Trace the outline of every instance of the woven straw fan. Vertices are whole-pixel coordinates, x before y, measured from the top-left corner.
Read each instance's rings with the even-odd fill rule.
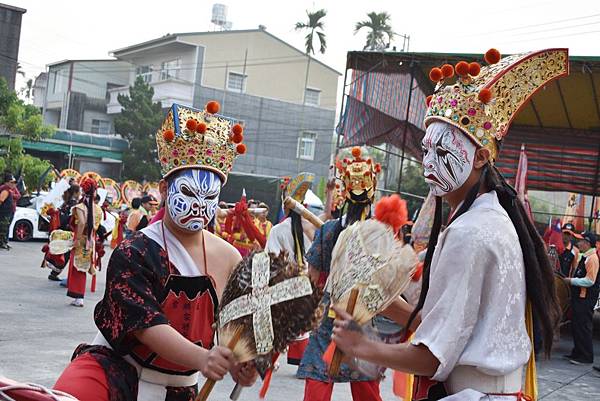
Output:
[[[406,221],[406,204],[397,194],[383,199],[376,206],[376,219],[357,222],[342,231],[333,250],[331,270],[327,283],[327,288],[331,295],[331,304],[348,312],[359,325],[364,325],[393,302],[406,288],[417,264],[415,255],[408,245],[404,245],[395,237],[395,233]],[[332,378],[338,374],[343,353],[336,348],[330,367],[329,373]]]
[[[283,252],[278,256],[261,252],[247,257],[238,265],[229,278],[223,293],[218,316],[218,343],[232,350],[237,362],[241,363],[254,360],[258,370],[262,377],[270,366],[273,354],[283,352],[289,343],[301,334],[311,330],[318,322],[322,312],[318,306],[322,293],[315,287],[297,264],[288,260],[287,255]],[[205,401],[216,383],[208,379],[197,396],[196,401]]]

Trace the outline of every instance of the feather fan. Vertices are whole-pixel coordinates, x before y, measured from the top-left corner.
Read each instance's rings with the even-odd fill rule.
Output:
[[[238,363],[254,360],[257,368],[262,377],[271,366],[272,354],[283,352],[289,343],[301,334],[313,329],[319,321],[323,311],[319,306],[322,293],[295,262],[288,260],[285,251],[278,256],[261,251],[245,258],[234,270],[228,280],[222,296],[218,318],[217,338],[219,345],[228,346],[232,351]],[[205,400],[208,395],[203,388],[196,400]],[[257,277],[257,271],[264,271],[263,282]]]
[[[341,233],[333,250],[331,268],[326,287],[331,295],[331,304],[347,311],[359,325],[364,325],[393,302],[405,289],[417,264],[414,252],[408,245],[404,245],[396,239],[392,226],[396,226],[406,219],[406,203],[397,197],[385,199],[383,206],[378,204],[376,210],[378,218],[390,220],[385,222],[374,219],[354,223]],[[337,375],[342,354],[337,349],[329,370],[331,376]],[[395,209],[398,213],[391,213]]]

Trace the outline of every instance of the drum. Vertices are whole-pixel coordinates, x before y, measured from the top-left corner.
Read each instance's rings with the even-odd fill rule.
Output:
[[[566,283],[561,275],[554,275],[555,289],[558,301],[561,311],[561,317],[560,321],[562,323],[567,321],[567,315],[569,310],[570,304],[570,296],[571,290],[570,285]]]
[[[28,383],[19,383],[4,377],[0,377],[0,399],[20,401],[78,401],[77,398],[63,392],[46,388],[42,386]]]

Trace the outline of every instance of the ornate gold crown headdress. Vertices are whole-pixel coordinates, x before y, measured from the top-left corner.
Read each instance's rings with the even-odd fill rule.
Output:
[[[246,152],[246,147],[243,143],[243,127],[229,118],[217,114],[220,107],[218,102],[212,101],[207,103],[205,110],[200,110],[189,107],[173,104],[156,136],[159,158],[163,175],[165,177],[183,168],[197,168],[209,170],[219,174],[224,184],[237,156]]]
[[[431,69],[429,76],[432,81],[437,82],[435,93],[427,98],[428,110],[424,121],[426,126],[437,120],[441,120],[459,128],[478,145],[490,149],[492,161],[497,158],[499,142],[504,138],[512,121],[530,97],[552,80],[568,75],[569,70],[568,59],[568,49],[550,49],[514,55],[502,58],[497,49],[490,49],[484,57],[488,65],[483,67],[477,62],[468,63],[462,60],[454,66],[447,64]],[[455,75],[459,76],[454,83],[450,79]]]
[[[367,196],[369,201],[373,200],[375,194],[377,179],[376,175],[381,171],[381,167],[378,163],[374,163],[372,159],[368,156],[362,157],[362,151],[360,147],[354,147],[351,152],[353,159],[345,158],[340,161],[337,166],[341,179],[344,184],[345,194],[348,199],[352,194],[357,195],[367,192]]]
[[[315,178],[315,174],[304,172],[299,174],[291,180],[290,177],[284,177],[280,186],[283,192],[283,198],[288,196],[300,203],[304,203],[305,198],[307,191],[311,188]]]

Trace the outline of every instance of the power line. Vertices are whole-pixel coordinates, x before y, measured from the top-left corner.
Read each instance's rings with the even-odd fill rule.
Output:
[[[488,35],[497,33],[501,33],[519,30],[531,28],[556,24],[564,22],[576,21],[577,20],[587,19],[600,16],[600,13],[594,14],[583,16],[577,17],[558,20],[543,23],[533,24],[517,27],[508,28],[499,30],[486,32],[482,33],[478,33],[478,35]]]

